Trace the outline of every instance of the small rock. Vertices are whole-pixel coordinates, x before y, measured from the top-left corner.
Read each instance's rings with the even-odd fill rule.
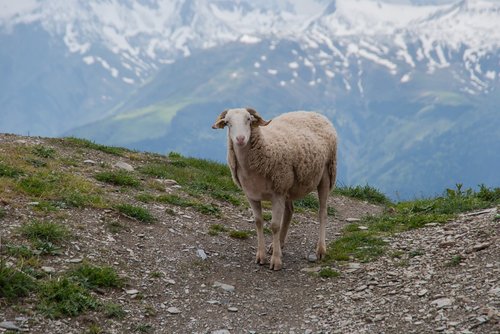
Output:
[[[129,289],[131,290],[126,290],[125,292],[130,295],[134,295],[139,293],[139,291],[135,289]]]
[[[128,171],[134,171],[134,168],[129,164],[122,161],[119,161],[113,165],[114,167]]]
[[[27,203],[29,206],[35,206],[39,205],[39,202],[31,202]]]
[[[233,292],[235,289],[235,287],[231,285],[215,281],[213,285],[215,287],[219,287],[228,292]]]
[[[161,180],[161,182],[167,186],[173,186],[178,185],[178,182],[176,180],[170,179],[164,179],[166,180]]]
[[[231,312],[238,312],[238,309],[235,307],[228,307],[228,311]]]
[[[95,161],[88,159],[83,161],[85,162],[83,163],[91,165],[95,165],[96,163]]]
[[[452,305],[453,301],[453,299],[447,298],[440,298],[431,302],[431,305],[434,305],[438,307],[436,308],[441,308],[446,307]]]
[[[171,314],[178,314],[182,312],[177,308],[175,307],[170,307],[167,309],[167,313],[168,312]]]
[[[215,330],[210,333],[212,334],[230,334],[230,331],[226,329],[218,329],[220,330]]]
[[[500,298],[500,287],[496,287],[491,289],[488,291],[488,294],[495,296],[499,296]]]
[[[354,290],[357,291],[362,291],[366,289],[367,289],[367,285],[362,285],[358,287]]]
[[[53,273],[55,272],[55,268],[46,266],[43,266],[41,267],[42,271],[43,271],[47,273]]]
[[[358,226],[358,229],[361,230],[368,230],[368,227],[364,226]]]
[[[197,256],[201,258],[202,260],[206,260],[207,259],[207,255],[203,249],[198,249],[197,252]]]
[[[220,304],[220,301],[216,300],[211,300],[207,301],[208,303],[213,305],[218,304]]]
[[[361,220],[358,218],[346,218],[346,221],[349,222],[358,222]]]
[[[311,253],[307,256],[307,260],[310,262],[316,262],[317,260],[317,255],[315,253]]]
[[[472,251],[477,252],[485,249],[489,247],[490,245],[490,243],[486,242],[485,243],[477,244],[472,247]]]
[[[302,272],[309,272],[307,273],[319,272],[321,269],[322,268],[318,266],[316,267],[306,267],[301,269]]]
[[[420,289],[422,290],[418,291],[417,295],[420,297],[422,297],[427,294],[428,290],[426,289]]]
[[[79,263],[83,261],[83,259],[81,258],[75,258],[67,260],[67,262],[74,263]]]
[[[171,279],[166,279],[166,283],[171,284],[169,285],[174,285],[176,283],[175,280]]]
[[[443,331],[446,330],[447,327],[445,326],[441,326],[434,329],[436,330],[434,331],[441,332]]]
[[[2,328],[8,330],[17,331],[21,331],[21,327],[20,329],[14,322],[10,321],[2,321],[4,322],[0,322],[0,328]]]

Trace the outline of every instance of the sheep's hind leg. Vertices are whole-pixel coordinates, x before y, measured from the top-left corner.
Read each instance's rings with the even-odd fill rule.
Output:
[[[255,201],[248,199],[253,212],[256,226],[257,234],[258,245],[256,254],[256,258],[255,262],[259,264],[264,264],[266,263],[265,240],[263,230],[263,226],[262,209],[260,201]]]
[[[282,254],[280,240],[280,234],[281,224],[283,216],[285,209],[285,198],[282,196],[275,196],[272,201],[272,221],[271,223],[273,252],[271,258],[270,269],[279,270],[282,268]]]
[[[326,254],[326,240],[325,242],[326,234],[327,212],[327,201],[330,189],[330,178],[326,169],[322,177],[317,189],[318,190],[319,206],[319,220],[320,224],[319,237],[316,249],[316,254],[318,260],[322,259]]]

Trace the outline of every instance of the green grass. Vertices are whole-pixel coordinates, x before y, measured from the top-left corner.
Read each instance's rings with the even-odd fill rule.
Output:
[[[55,244],[59,244],[69,236],[70,234],[68,230],[65,226],[52,222],[48,222],[32,221],[32,222],[22,225],[20,229],[21,234],[33,242],[49,242]]]
[[[177,153],[173,152],[168,155],[168,160],[164,162],[154,162],[147,164],[138,170],[143,174],[163,179],[175,179],[191,196],[206,195],[216,199],[225,201],[237,206],[243,204],[243,197],[242,193],[234,183],[229,169],[226,165],[207,160],[184,157]]]
[[[120,304],[112,303],[107,303],[101,306],[101,308],[104,314],[107,318],[114,318],[119,320],[123,319],[126,315],[126,313],[123,309],[123,308]]]
[[[0,161],[0,177],[3,177],[16,178],[24,174],[24,172],[18,168],[12,167]]]
[[[391,203],[387,196],[381,192],[377,189],[368,185],[362,186],[350,186],[340,185],[335,188],[331,193],[337,195],[342,195],[348,197],[354,198],[376,204],[380,204],[387,205]]]
[[[236,239],[248,239],[254,232],[255,231],[243,230],[232,230],[229,232],[229,236]]]
[[[4,218],[6,216],[6,212],[4,208],[0,207],[0,220]]]
[[[34,254],[33,252],[28,246],[24,245],[14,245],[8,244],[6,245],[5,246],[5,253],[10,256],[27,259],[32,257]]]
[[[333,241],[329,246],[326,260],[347,261],[353,259],[364,261],[370,261],[385,253],[383,237],[391,234],[423,227],[431,223],[445,223],[455,218],[460,213],[491,207],[500,204],[500,188],[489,189],[482,184],[477,192],[471,189],[462,190],[462,185],[457,184],[456,189],[447,189],[441,197],[400,202],[392,205],[382,215],[365,217],[358,223],[345,226],[341,237]],[[368,230],[360,231],[359,226],[367,226]]]
[[[448,267],[455,267],[459,265],[464,259],[461,255],[454,255],[445,265]]]
[[[60,318],[64,316],[69,316],[73,317],[89,310],[96,310],[99,305],[98,301],[90,295],[89,291],[79,283],[75,282],[68,278],[60,278],[44,282],[40,286],[38,293],[39,300],[37,306],[38,310],[44,315],[50,318]]]
[[[154,216],[146,209],[128,204],[121,204],[116,206],[116,209],[123,214],[127,216],[137,220],[143,223],[150,224],[154,223],[156,220]]]
[[[14,267],[7,267],[4,261],[0,260],[0,304],[2,303],[1,299],[5,298],[6,300],[11,301],[17,300],[18,298],[26,296],[32,291],[36,290],[37,286],[36,282],[33,278],[22,271],[17,269]]]
[[[111,154],[113,155],[122,156],[126,153],[131,151],[127,149],[119,147],[109,146],[98,144],[88,140],[79,138],[71,137],[67,137],[63,138],[64,144],[69,144],[75,147],[91,149],[101,151],[105,153]]]
[[[95,178],[99,181],[108,183],[113,185],[120,186],[124,186],[133,187],[137,188],[140,184],[140,181],[130,172],[120,170],[118,171],[109,171],[101,172],[95,175]]]
[[[46,159],[50,158],[54,158],[56,151],[52,148],[41,145],[38,145],[34,147],[33,146],[32,153],[38,157],[42,158],[46,158]]]
[[[336,271],[329,267],[324,267],[317,273],[319,277],[324,278],[335,278],[340,276],[340,273]]]
[[[212,224],[209,229],[209,235],[214,235],[212,236],[218,235],[223,232],[226,232],[230,230],[222,224]]]
[[[68,276],[77,281],[83,286],[88,289],[107,288],[118,288],[122,287],[124,283],[113,268],[108,266],[95,266],[88,263],[84,263],[79,265],[68,273]]]

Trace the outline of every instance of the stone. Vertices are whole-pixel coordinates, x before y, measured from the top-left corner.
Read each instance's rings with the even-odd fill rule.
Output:
[[[358,226],[358,229],[361,230],[368,230],[368,227],[364,226]]]
[[[139,291],[135,289],[129,289],[131,290],[126,290],[125,292],[130,295],[134,295],[139,293]]]
[[[233,292],[235,289],[235,287],[231,285],[216,281],[213,285],[215,287],[219,287],[223,289],[225,291],[229,292]]]
[[[128,171],[134,171],[134,167],[129,164],[122,161],[119,161],[113,165],[114,167]]]
[[[43,266],[41,267],[42,271],[43,271],[47,273],[54,273],[56,271],[55,268],[46,266]]]
[[[0,328],[2,328],[8,330],[17,331],[21,331],[21,327],[20,329],[14,322],[10,321],[2,321],[4,322],[0,322]]]
[[[228,307],[228,311],[231,312],[238,312],[238,309],[235,307]]]
[[[197,256],[201,258],[202,260],[206,260],[208,256],[207,255],[203,249],[197,249]]]
[[[307,260],[310,262],[316,262],[317,260],[317,255],[315,253],[311,253],[307,256]]]
[[[226,329],[218,329],[220,330],[215,330],[210,333],[212,334],[230,334],[230,331]]]
[[[83,161],[85,162],[83,163],[91,165],[96,165],[96,162],[92,160],[88,159]]]
[[[167,310],[168,313],[173,314],[178,314],[182,312],[176,307],[169,307]]]
[[[483,250],[489,247],[490,245],[490,243],[486,242],[484,243],[482,243],[474,245],[472,248],[473,251],[476,252]]]
[[[81,258],[75,258],[67,260],[67,262],[72,263],[79,263],[83,261],[83,259]]]
[[[318,266],[316,267],[306,267],[301,269],[302,273],[303,272],[311,273],[318,272],[321,270],[321,267]]]
[[[431,302],[431,305],[435,305],[437,308],[441,308],[445,307],[450,306],[453,304],[453,299],[447,298],[440,298]]]
[[[358,222],[361,220],[358,218],[346,218],[345,220],[348,222]]]
[[[422,297],[427,294],[428,290],[426,289],[422,289],[418,291],[417,295],[420,297]]]

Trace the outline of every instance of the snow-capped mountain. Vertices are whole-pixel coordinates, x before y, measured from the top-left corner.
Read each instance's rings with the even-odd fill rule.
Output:
[[[251,105],[269,116],[292,109],[317,109],[333,119],[341,135],[341,180],[348,184],[370,182],[395,196],[395,190],[402,196],[435,192],[460,181],[472,186],[482,183],[500,183],[496,170],[500,162],[499,118],[496,111],[500,79],[500,2],[492,0],[433,1],[387,0],[323,0],[309,1],[291,0],[259,1],[241,0],[90,0],[21,0],[14,2],[0,1],[0,131],[46,135],[74,134],[107,143],[163,152],[173,150],[202,157],[224,160],[224,138],[210,131],[208,125],[219,110],[232,106]]]

